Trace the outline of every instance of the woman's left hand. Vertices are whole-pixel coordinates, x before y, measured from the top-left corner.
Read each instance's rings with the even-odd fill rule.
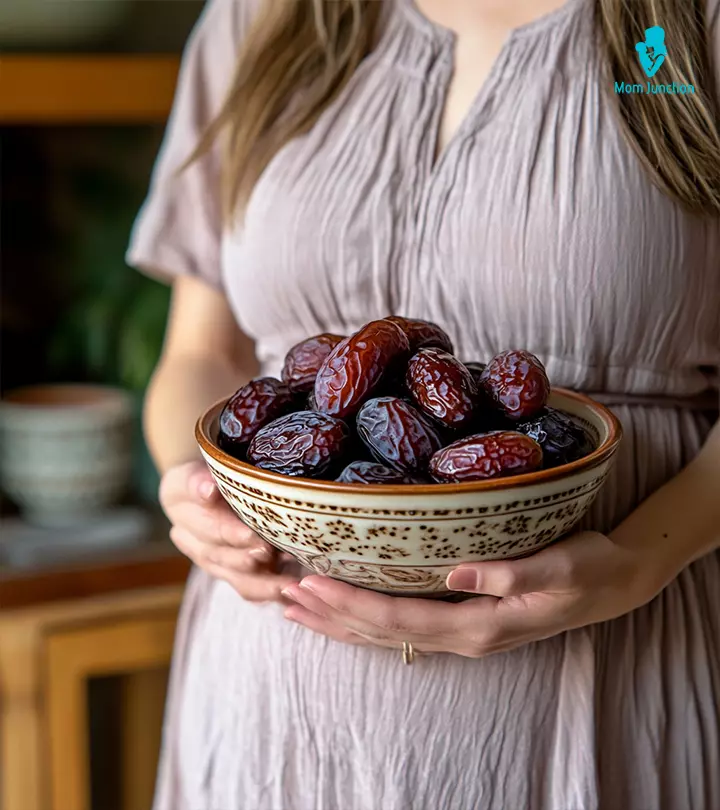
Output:
[[[569,630],[618,617],[649,602],[687,565],[676,548],[630,548],[616,544],[610,537],[594,532],[582,532],[528,557],[515,560],[460,565],[447,577],[450,589],[479,595],[475,598],[456,603],[384,595],[313,574],[282,592],[295,603],[284,612],[287,618],[341,642],[401,649],[404,642],[410,642],[417,653],[445,652],[475,658],[506,650]]]

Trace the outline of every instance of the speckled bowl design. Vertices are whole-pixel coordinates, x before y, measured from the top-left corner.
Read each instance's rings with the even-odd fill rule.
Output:
[[[398,595],[437,597],[448,594],[444,579],[460,563],[525,556],[544,547],[568,532],[585,514],[605,481],[621,438],[621,424],[607,408],[578,393],[555,388],[548,404],[571,413],[590,433],[597,447],[591,455],[563,467],[509,478],[472,483],[409,486],[348,484],[287,477],[265,471],[230,457],[217,446],[217,421],[225,401],[213,405],[198,421],[195,438],[224,498],[242,520],[273,546],[288,553],[312,571],[381,592]]]

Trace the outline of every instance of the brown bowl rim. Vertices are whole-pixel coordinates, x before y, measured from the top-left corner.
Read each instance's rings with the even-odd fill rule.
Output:
[[[552,388],[553,393],[575,400],[594,411],[608,426],[608,437],[592,453],[576,461],[555,468],[490,480],[457,483],[417,484],[403,485],[391,484],[371,485],[360,483],[349,483],[287,476],[261,469],[232,457],[211,441],[208,428],[229,399],[225,397],[208,408],[197,421],[195,431],[196,441],[205,453],[232,470],[263,482],[272,483],[280,486],[336,493],[386,495],[421,495],[425,494],[444,495],[459,493],[485,492],[516,488],[554,481],[581,472],[589,470],[603,463],[615,453],[623,433],[621,423],[609,408],[581,393],[562,388]]]

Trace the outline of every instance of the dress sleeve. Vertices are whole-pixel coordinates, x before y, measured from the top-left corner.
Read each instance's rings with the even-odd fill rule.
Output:
[[[242,40],[252,21],[253,0],[208,0],[184,50],[173,106],[153,172],[147,197],[134,224],[126,257],[128,264],[149,275],[165,280],[181,275],[191,275],[201,278],[216,289],[222,289],[220,254],[222,225],[219,192],[219,157],[217,149],[212,150],[186,168],[179,169],[196,147],[204,130],[218,112],[229,89]]]

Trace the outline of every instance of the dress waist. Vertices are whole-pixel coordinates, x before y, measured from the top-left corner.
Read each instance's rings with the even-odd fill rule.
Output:
[[[583,393],[601,403],[610,407],[615,406],[659,407],[683,409],[701,412],[717,413],[720,405],[720,399],[717,392],[709,390],[689,397],[672,396],[648,395],[585,391]]]

